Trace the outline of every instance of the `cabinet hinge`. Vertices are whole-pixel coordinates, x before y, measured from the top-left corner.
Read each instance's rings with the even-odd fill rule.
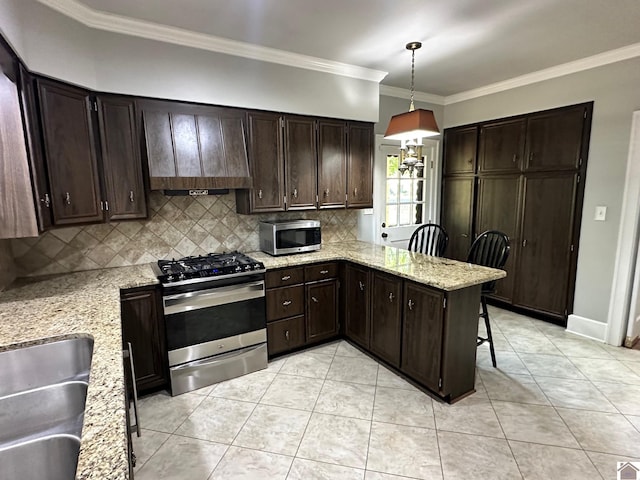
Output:
[[[349,194],[345,193],[345,201],[348,201],[348,195]]]
[[[94,100],[92,101],[91,102],[91,106],[92,110],[96,111],[97,113],[98,109],[97,104],[97,101]]]
[[[578,175],[577,178],[577,183],[580,183],[580,175]]]
[[[570,251],[573,252],[574,250],[574,245],[572,245],[574,244],[570,245]]]
[[[582,166],[583,160],[582,158],[579,158],[579,166]]]
[[[105,211],[109,211],[109,206],[108,201],[104,201],[105,209]]]
[[[586,119],[587,117],[587,110],[586,108],[584,109],[583,118]]]
[[[434,161],[432,158],[430,161],[430,168],[433,169],[434,167]]]
[[[286,195],[284,196],[283,197],[283,201],[286,206],[287,203],[287,199]]]
[[[443,298],[443,309],[446,309],[447,299],[445,298]]]
[[[438,387],[441,388],[442,388],[442,378],[439,378]]]

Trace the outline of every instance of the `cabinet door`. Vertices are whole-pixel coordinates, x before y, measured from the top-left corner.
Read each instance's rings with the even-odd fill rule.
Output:
[[[524,187],[524,213],[515,298],[515,305],[563,316],[566,314],[570,275],[573,215],[577,183],[577,175],[571,173],[563,174],[556,173],[526,177]]]
[[[51,227],[53,221],[51,203],[51,194],[48,182],[43,149],[41,138],[41,133],[36,100],[35,87],[35,80],[21,64],[20,66],[21,99],[27,144],[27,150],[31,171],[32,182],[36,203],[36,211],[39,229],[43,231]]]
[[[273,355],[285,352],[304,345],[305,341],[304,319],[304,315],[272,322],[267,324],[267,340],[268,354]]]
[[[447,129],[444,134],[444,152],[443,156],[444,162],[444,174],[471,173],[475,172],[477,140],[477,126],[460,128]]]
[[[404,299],[405,305],[403,319],[402,359],[401,370],[436,392],[439,389],[442,342],[443,310],[443,293],[428,288],[411,282],[405,282],[404,291]]]
[[[284,165],[281,122],[279,114],[258,113],[253,112],[249,114],[249,159],[252,176],[254,180],[254,187],[250,192],[251,212],[272,212],[285,210],[284,197],[285,193],[284,176]]]
[[[370,347],[371,351],[379,356],[394,366],[400,367],[401,338],[402,288],[402,282],[399,278],[374,271],[373,276]]]
[[[287,116],[284,121],[285,129],[285,160],[287,175],[286,184],[287,210],[296,210],[315,209],[317,192],[317,158],[315,120],[310,118]]]
[[[319,282],[306,285],[306,338],[307,342],[313,342],[333,337],[338,334],[337,281],[333,281]]]
[[[98,111],[106,198],[109,207],[107,213],[109,220],[118,220],[140,218],[147,218],[147,212],[142,170],[135,125],[135,110],[133,100],[124,97],[102,96],[98,98]]]
[[[304,287],[301,285],[297,286],[291,286],[269,289],[266,293],[266,308],[268,321],[284,318],[296,315],[304,314],[305,309],[304,294]]]
[[[588,109],[584,105],[532,115],[528,118],[527,133],[526,171],[553,170],[577,169],[580,165],[581,151],[584,127],[589,115]]]
[[[363,267],[359,267],[348,263],[345,270],[345,285],[346,291],[345,302],[345,333],[348,338],[358,343],[365,348],[369,349],[370,329],[370,301],[371,285],[369,268]]]
[[[96,144],[93,130],[90,99],[88,91],[39,78],[38,83],[45,150],[51,189],[54,221],[57,225],[103,221],[99,181]]]
[[[509,237],[511,247],[508,259],[504,268],[507,272],[507,277],[497,281],[494,297],[510,302],[512,301],[514,284],[516,276],[517,254],[519,242],[519,224],[522,201],[520,196],[521,186],[521,175],[484,176],[478,179],[478,198],[476,214],[476,232],[481,233],[487,230],[498,230],[503,232]]]
[[[448,177],[443,180],[442,205],[442,211],[441,220],[442,224],[449,236],[449,244],[447,250],[447,256],[453,259],[465,261],[471,244],[473,213],[474,191],[475,178],[471,177]]]
[[[373,205],[373,125],[367,124],[349,123],[348,132],[348,153],[347,176],[348,185],[347,192],[347,208],[371,208]]]
[[[319,199],[318,204],[320,208],[340,208],[346,205],[345,193],[346,185],[346,167],[347,163],[346,122],[319,120],[318,125],[318,195]]]
[[[155,289],[147,289],[139,291],[123,292],[121,296],[121,312],[123,339],[124,343],[130,342],[132,346],[137,387],[139,393],[152,388],[160,387],[166,384],[168,371],[163,317],[159,307],[159,291]]]
[[[479,169],[479,173],[516,172],[520,170],[522,160],[524,153],[524,147],[526,127],[526,119],[517,119],[519,120],[500,121],[482,125],[480,132]]]

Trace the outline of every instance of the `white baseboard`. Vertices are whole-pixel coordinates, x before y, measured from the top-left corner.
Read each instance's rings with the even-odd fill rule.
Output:
[[[605,343],[607,331],[607,324],[598,321],[572,314],[568,316],[567,326],[566,330],[571,333]]]

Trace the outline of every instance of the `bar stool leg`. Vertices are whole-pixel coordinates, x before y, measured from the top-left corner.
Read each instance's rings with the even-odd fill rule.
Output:
[[[485,296],[481,294],[482,315],[485,321],[486,328],[487,334],[487,340],[489,344],[493,367],[497,369],[496,359],[491,330],[487,305]]]

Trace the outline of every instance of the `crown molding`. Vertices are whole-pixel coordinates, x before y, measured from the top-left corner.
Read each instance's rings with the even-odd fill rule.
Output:
[[[38,2],[51,8],[91,28],[204,50],[266,62],[370,81],[378,83],[389,73],[306,55],[298,54],[195,32],[183,29],[108,13],[92,9],[76,0],[38,0]]]
[[[406,99],[410,99],[410,90],[402,88],[394,87],[381,84],[379,88],[380,95],[393,97]],[[422,92],[414,92],[414,100],[439,105],[445,105],[445,97],[433,94]]]
[[[532,84],[568,75],[622,61],[638,57],[640,57],[640,43],[637,43],[588,57],[558,65],[503,81],[491,84],[478,88],[447,96],[443,105],[448,105]]]

